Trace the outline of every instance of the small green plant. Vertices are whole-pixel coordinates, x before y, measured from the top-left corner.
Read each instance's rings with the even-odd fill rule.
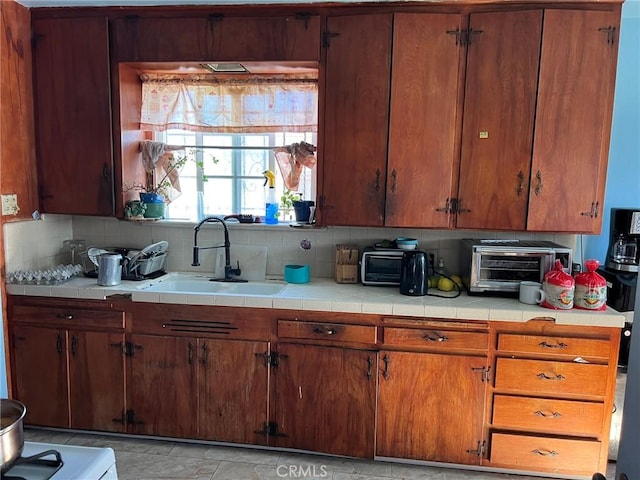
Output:
[[[280,199],[282,208],[286,210],[290,210],[293,206],[293,202],[300,199],[300,193],[295,193],[289,190],[285,190]]]
[[[155,193],[168,198],[171,187],[173,186],[171,177],[175,172],[179,173],[189,160],[193,160],[198,168],[204,168],[204,161],[195,159],[198,149],[192,149],[180,156],[172,156],[162,176],[156,182],[154,180],[156,169],[145,169],[146,179],[145,184],[134,182],[131,187],[125,188],[125,191],[135,190],[146,193]],[[215,165],[220,161],[212,155],[211,160]],[[208,177],[204,175],[202,180],[207,181]]]

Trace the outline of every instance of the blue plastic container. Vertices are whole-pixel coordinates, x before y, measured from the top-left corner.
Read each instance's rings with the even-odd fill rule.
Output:
[[[310,280],[310,269],[309,265],[285,265],[284,270],[284,280],[289,283],[299,284],[308,283]]]

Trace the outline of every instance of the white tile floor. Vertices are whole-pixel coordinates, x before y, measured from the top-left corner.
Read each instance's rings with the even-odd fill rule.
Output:
[[[89,434],[26,428],[25,437],[28,441],[102,447],[111,447],[115,452],[119,480],[259,480],[286,479],[359,480],[418,480],[530,480],[535,477],[480,472],[373,461],[243,448],[216,446],[205,444]],[[616,466],[612,462],[609,466],[608,478],[612,479]]]

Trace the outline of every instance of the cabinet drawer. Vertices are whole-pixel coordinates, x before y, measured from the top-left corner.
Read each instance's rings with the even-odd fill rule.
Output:
[[[604,397],[606,393],[608,372],[608,365],[602,365],[552,361],[499,358],[497,362],[496,370],[495,389],[502,389],[524,391],[528,393],[569,394]]]
[[[526,335],[509,334],[500,334],[498,340],[498,349],[502,351],[532,353],[537,353],[549,355],[569,355],[608,360],[610,353],[610,342],[606,340],[591,339],[570,337],[561,337]]]
[[[442,349],[449,349],[458,348],[463,349],[488,350],[488,334],[481,332],[451,331],[442,329],[426,328],[415,329],[411,328],[404,328],[386,327],[384,330],[384,345],[413,346],[426,347]]]
[[[124,312],[116,311],[110,311],[92,310],[56,307],[45,307],[22,306],[18,305],[13,307],[12,312],[12,321],[25,324],[38,324],[42,325],[53,324],[59,327],[67,327],[74,328],[78,327],[109,328],[124,328]]]
[[[507,466],[512,466],[519,469],[542,469],[554,471],[573,472],[581,472],[589,475],[598,470],[601,443],[597,441],[552,438],[521,435],[494,433],[491,437],[491,450],[490,459],[492,463]]]
[[[341,324],[326,323],[322,322],[302,322],[298,321],[278,320],[278,338],[287,338],[325,340],[358,343],[376,343],[377,335],[375,326],[368,326]]]
[[[495,428],[517,428],[540,432],[599,437],[601,433],[604,414],[604,404],[587,402],[497,395],[494,398],[492,423]]]

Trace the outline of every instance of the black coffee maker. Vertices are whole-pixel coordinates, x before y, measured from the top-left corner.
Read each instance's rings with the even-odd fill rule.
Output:
[[[598,273],[607,280],[607,305],[621,313],[632,312],[635,306],[638,276],[640,264],[640,208],[631,209],[613,208],[611,214],[610,241],[605,266],[598,269]],[[619,354],[619,366],[626,368],[629,354],[629,341],[632,329],[632,323],[628,322],[622,330]]]
[[[627,209],[615,208],[611,210],[611,218],[610,241],[606,263],[606,268],[616,271],[637,273],[640,269],[640,209]]]

